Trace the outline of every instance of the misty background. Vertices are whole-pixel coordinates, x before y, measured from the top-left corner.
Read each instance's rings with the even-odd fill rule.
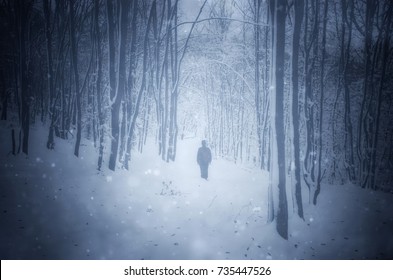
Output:
[[[243,252],[248,246],[244,240],[231,258],[392,258],[393,132],[391,122],[393,118],[392,90],[393,86],[392,1],[350,0],[319,1],[301,0],[207,0],[113,1],[1,0],[0,5],[0,88],[1,154],[2,228],[7,228],[2,237],[2,258],[142,258],[225,258],[233,241],[209,250],[209,243],[219,242],[226,229],[238,235],[240,229],[227,228],[233,224],[245,232],[250,224],[255,224],[247,237],[256,249],[253,254]],[[220,227],[224,232],[208,234],[202,231],[197,238],[185,237],[192,253],[183,248],[178,255],[165,254],[169,249],[144,254],[137,237],[129,252],[112,253],[124,243],[111,243],[99,253],[89,253],[101,241],[97,236],[83,255],[70,253],[68,245],[58,252],[62,238],[45,243],[52,253],[42,254],[35,240],[54,222],[56,230],[50,236],[61,236],[76,224],[72,217],[78,217],[87,206],[91,215],[100,205],[89,205],[98,198],[118,199],[117,194],[101,190],[108,184],[139,190],[129,195],[135,205],[123,199],[130,189],[122,190],[121,205],[140,209],[129,217],[134,223],[147,213],[159,221],[164,219],[152,205],[183,210],[165,216],[181,217],[173,228],[184,228],[187,221],[197,219],[213,232]],[[206,140],[213,155],[209,181],[200,181],[196,153],[201,141]],[[316,235],[336,241],[338,236],[351,240],[350,250],[336,256],[334,252],[345,245],[330,245],[323,240],[318,245],[331,248],[318,256],[309,242]],[[138,229],[103,223],[94,225],[93,233],[101,232],[105,241],[112,229],[127,241]],[[57,197],[59,189],[68,191],[60,204],[45,205],[45,197]],[[219,215],[245,215],[243,228],[232,216],[218,224],[214,217]],[[195,206],[195,213],[187,217],[178,200]],[[88,240],[90,230],[78,228],[82,235],[75,234],[75,240]],[[260,252],[263,243],[281,244],[275,257],[271,245]],[[214,209],[212,216],[201,219],[200,208]],[[106,207],[100,213],[105,221],[114,218]],[[347,223],[344,231],[336,217],[341,213]],[[299,244],[308,244],[303,256],[296,253]],[[309,223],[322,218],[320,226],[311,231]],[[155,231],[153,223],[142,227],[145,234]],[[151,239],[168,240],[167,230]],[[255,241],[257,233],[274,239]],[[344,234],[352,226],[360,231]],[[181,243],[177,241],[169,244],[179,248]],[[46,215],[56,213],[54,221]],[[337,229],[326,234],[326,228]],[[304,238],[287,245],[300,236]],[[28,225],[19,226],[28,219]]]

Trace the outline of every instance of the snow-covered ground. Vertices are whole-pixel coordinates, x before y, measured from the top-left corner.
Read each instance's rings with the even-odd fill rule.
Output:
[[[209,181],[199,178],[199,168],[196,163],[196,152],[199,145],[199,139],[179,141],[178,154],[176,163],[165,163],[157,155],[157,150],[152,142],[141,154],[134,152],[130,171],[120,170],[113,172],[106,169],[101,172],[96,171],[97,154],[91,144],[84,139],[80,158],[73,157],[73,142],[56,139],[56,150],[50,151],[45,148],[47,131],[37,126],[31,129],[30,155],[11,155],[10,130],[4,122],[0,124],[0,202],[1,208],[0,259],[380,259],[393,258],[393,194],[375,192],[348,185],[342,186],[324,185],[317,206],[305,203],[305,221],[298,218],[290,208],[289,240],[282,240],[275,231],[275,223],[267,224],[267,199],[268,175],[260,170],[242,166],[220,159],[214,159],[209,171]]]

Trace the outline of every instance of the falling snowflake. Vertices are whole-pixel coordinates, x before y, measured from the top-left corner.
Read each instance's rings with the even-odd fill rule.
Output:
[[[160,170],[156,169],[153,171],[153,173],[155,176],[159,176],[160,174]]]
[[[144,172],[146,176],[147,175],[148,175],[152,173],[152,171],[153,170],[149,169]]]

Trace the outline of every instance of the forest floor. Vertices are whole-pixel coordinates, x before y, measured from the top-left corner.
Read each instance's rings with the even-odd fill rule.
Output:
[[[191,139],[179,141],[177,160],[173,163],[165,163],[157,155],[157,147],[148,144],[142,154],[134,152],[130,171],[120,170],[113,172],[105,168],[100,172],[96,171],[97,153],[91,142],[84,139],[79,159],[73,155],[73,141],[57,139],[54,151],[45,149],[47,130],[37,126],[31,129],[30,151],[28,156],[20,154],[16,156],[11,154],[11,132],[4,121],[0,125],[0,259],[393,259],[393,195],[389,193],[375,192],[350,185],[323,185],[317,206],[308,203],[308,195],[303,194],[305,202],[305,220],[298,218],[290,206],[289,239],[284,241],[275,231],[275,223],[267,223],[267,206],[268,174],[257,169],[215,158],[210,168],[208,182],[200,178],[196,158],[199,140]]]

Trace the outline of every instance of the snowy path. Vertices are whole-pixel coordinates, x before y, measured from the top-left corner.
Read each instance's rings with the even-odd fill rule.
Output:
[[[141,155],[136,155],[135,162],[144,163],[136,165],[131,172],[121,170],[115,173],[106,170],[107,175],[97,174],[94,168],[95,159],[85,155],[79,160],[73,157],[68,144],[59,142],[55,152],[42,149],[36,153],[32,152],[27,160],[19,156],[16,163],[2,165],[5,170],[2,174],[2,204],[4,208],[2,226],[6,230],[1,238],[13,239],[2,244],[13,258],[118,258],[122,259],[175,258],[236,258],[238,248],[231,249],[235,243],[238,247],[243,247],[241,235],[251,220],[261,221],[265,212],[264,206],[257,197],[263,197],[262,188],[248,188],[257,180],[261,181],[261,174],[250,174],[250,171],[241,171],[248,176],[239,177],[237,166],[223,161],[213,162],[208,182],[199,177],[199,169],[195,161],[197,145],[192,149],[183,148],[176,163],[167,164],[154,155],[156,151],[148,151]],[[146,154],[154,160],[145,162],[144,158]]]
[[[224,160],[214,160],[210,170],[209,182],[200,178],[195,154],[200,142],[189,140],[179,143],[179,153],[176,163],[165,163],[157,157],[154,149],[145,148],[144,154],[134,154],[132,171],[123,171],[98,173],[95,169],[96,155],[90,147],[83,146],[81,158],[77,159],[72,154],[72,144],[58,140],[55,151],[49,151],[44,148],[42,133],[34,133],[32,146],[40,147],[30,153],[29,157],[7,155],[6,144],[0,150],[1,209],[0,258],[5,259],[173,259],[303,259],[393,258],[393,219],[392,214],[393,194],[374,193],[349,186],[325,186],[317,207],[305,204],[306,222],[291,214],[290,223],[290,237],[288,241],[282,239],[275,233],[274,224],[266,224],[266,213],[267,175],[256,169],[248,170]]]

